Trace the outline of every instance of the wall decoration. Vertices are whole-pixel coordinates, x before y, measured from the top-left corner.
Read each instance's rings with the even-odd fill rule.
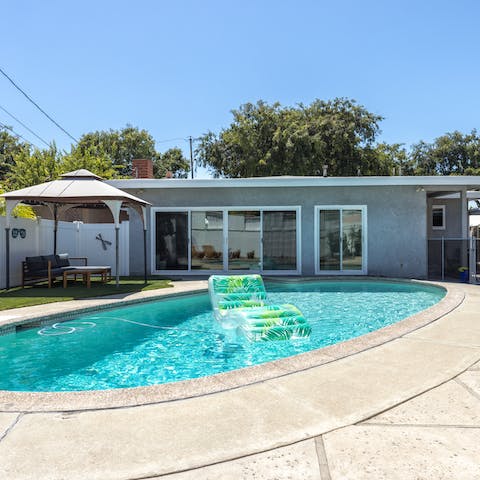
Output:
[[[12,238],[16,238],[20,237],[21,239],[25,239],[26,237],[26,229],[22,228],[13,228],[11,232]]]
[[[101,242],[103,250],[107,250],[107,246],[111,246],[112,244],[113,243],[109,241],[104,239],[103,238],[100,232],[95,238]]]

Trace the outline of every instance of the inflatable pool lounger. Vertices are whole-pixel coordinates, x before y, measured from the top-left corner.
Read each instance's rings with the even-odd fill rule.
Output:
[[[268,303],[266,290],[261,275],[238,275],[232,276],[212,275],[208,282],[211,302],[216,320],[226,329],[235,329],[238,335],[242,335],[250,341],[286,340],[297,338],[308,337],[312,331],[310,326],[299,309],[293,305],[289,304],[276,305]]]

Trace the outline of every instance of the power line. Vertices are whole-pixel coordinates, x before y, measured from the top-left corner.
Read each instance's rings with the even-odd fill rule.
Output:
[[[53,123],[68,136],[76,143],[79,141],[74,137],[58,123],[38,105],[32,98],[15,83],[13,79],[9,77],[7,73],[0,67],[0,72],[7,78],[14,87],[22,93],[25,97]]]
[[[25,142],[34,146],[38,149],[40,150],[40,149],[37,145],[30,141],[26,139],[21,135],[14,131],[13,128],[6,125],[0,122],[0,128],[6,129],[11,131],[16,137],[21,138]]]
[[[165,140],[156,141],[156,143],[167,143],[180,140],[188,141],[189,140],[183,137],[176,137],[178,138],[174,138]]]
[[[2,110],[21,125],[27,130],[31,133],[48,147],[50,146],[48,142],[38,135],[26,125],[12,114],[8,111],[2,106],[0,104],[0,109]]]
[[[158,144],[172,142],[181,140],[185,142],[189,142],[191,138],[193,141],[197,141],[201,138],[196,138],[189,136],[187,137],[179,137],[168,139],[155,141],[155,143],[160,143]]]

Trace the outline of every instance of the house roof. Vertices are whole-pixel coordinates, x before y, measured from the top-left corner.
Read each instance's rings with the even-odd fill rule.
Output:
[[[280,187],[355,187],[412,186],[419,187],[428,190],[455,190],[455,188],[471,190],[480,190],[480,176],[380,176],[350,177],[279,176],[275,177],[259,177],[232,179],[131,179],[109,180],[109,184],[121,189],[153,189],[176,188],[238,188],[253,187],[257,188]]]

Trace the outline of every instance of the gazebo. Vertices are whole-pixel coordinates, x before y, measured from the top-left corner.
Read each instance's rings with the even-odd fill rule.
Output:
[[[116,285],[119,286],[119,244],[120,212],[122,207],[129,207],[135,209],[142,219],[144,232],[144,276],[145,282],[147,275],[146,240],[147,229],[146,220],[146,207],[149,203],[103,182],[100,177],[85,169],[82,169],[63,174],[60,179],[2,194],[6,201],[6,221],[5,225],[6,245],[6,289],[10,288],[10,222],[12,210],[19,203],[30,205],[45,205],[51,210],[54,221],[54,254],[57,254],[57,242],[58,220],[67,210],[77,207],[91,208],[103,203],[112,213],[115,230]]]

